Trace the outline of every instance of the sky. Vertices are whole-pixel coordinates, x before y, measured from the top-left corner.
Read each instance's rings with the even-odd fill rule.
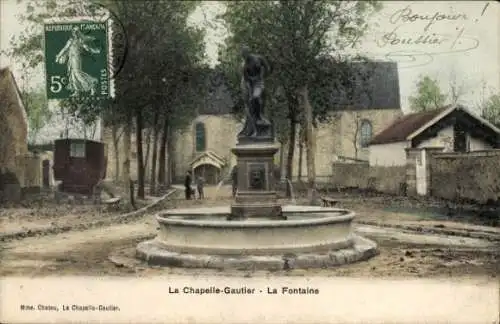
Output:
[[[463,87],[462,103],[474,109],[480,101],[492,94],[500,91],[500,26],[499,22],[500,12],[500,4],[493,1],[389,1],[383,3],[383,9],[371,18],[369,31],[364,38],[360,40],[359,52],[380,60],[389,60],[398,62],[402,108],[405,112],[409,111],[408,97],[414,92],[416,83],[420,75],[428,75],[439,80],[442,90],[448,91],[450,84],[454,83]],[[217,1],[207,1],[191,16],[191,23],[207,27],[206,48],[209,61],[215,64],[217,60],[217,47],[223,40],[226,34],[222,26],[213,23],[215,15],[223,10],[223,6]],[[18,4],[16,0],[0,0],[1,7],[0,32],[0,49],[8,49],[10,39],[18,35],[25,28],[16,16],[25,10],[23,3]],[[0,59],[0,67],[10,66],[17,80],[23,72],[15,62],[2,55]],[[43,85],[42,73],[38,73],[32,80],[31,85]]]

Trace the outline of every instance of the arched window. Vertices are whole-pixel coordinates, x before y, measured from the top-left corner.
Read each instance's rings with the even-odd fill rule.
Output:
[[[360,133],[360,144],[362,148],[368,147],[372,137],[372,125],[369,120],[364,120],[361,122]]]
[[[200,122],[195,124],[195,143],[196,151],[198,152],[202,152],[206,150],[206,134],[205,125]]]

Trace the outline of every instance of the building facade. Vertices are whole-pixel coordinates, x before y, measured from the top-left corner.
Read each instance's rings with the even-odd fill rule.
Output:
[[[319,123],[314,131],[316,136],[316,147],[315,162],[318,181],[327,181],[332,171],[332,163],[339,160],[369,160],[368,145],[374,135],[389,126],[391,122],[401,116],[398,72],[396,63],[380,62],[372,63],[373,72],[367,86],[356,82],[352,85],[354,96],[349,96],[335,88],[331,89],[330,104],[332,112],[324,123]],[[188,170],[194,171],[195,176],[202,175],[209,184],[216,184],[224,179],[228,179],[232,168],[237,162],[230,149],[236,145],[238,131],[243,125],[233,115],[234,104],[222,73],[213,71],[208,80],[206,97],[198,111],[198,115],[186,129],[175,134],[173,149],[174,164],[172,177],[174,181],[180,182]],[[300,145],[296,144],[293,173],[291,177],[294,181],[300,173],[303,178],[307,176],[305,148],[300,155]],[[281,149],[276,155],[276,165],[281,167],[281,175],[285,176],[285,164],[280,158],[286,159],[288,143],[281,143]],[[110,139],[108,129],[104,141],[108,143],[108,177],[114,174]],[[136,161],[131,159],[131,177],[135,177]],[[356,71],[356,66],[352,73],[356,75],[364,66],[361,62]],[[136,147],[132,144],[132,156]],[[298,169],[299,165],[303,166],[301,172]],[[302,155],[303,163],[298,162]]]
[[[409,114],[402,117],[393,123],[374,137],[369,146],[369,161],[371,166],[402,166],[407,164],[407,149],[438,149],[442,152],[458,152],[462,153],[495,149],[500,148],[500,130],[486,120],[461,106],[451,107],[452,106],[427,112]]]

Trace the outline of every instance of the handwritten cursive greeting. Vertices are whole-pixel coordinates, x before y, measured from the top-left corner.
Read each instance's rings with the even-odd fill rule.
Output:
[[[472,12],[460,12],[449,6],[447,13],[443,10],[426,12],[417,10],[410,4],[389,13],[387,20],[390,27],[383,32],[375,34],[373,40],[377,48],[383,50],[383,55],[386,59],[400,63],[400,67],[414,67],[428,64],[433,61],[435,56],[445,54],[469,52],[479,47],[480,41],[476,36],[467,34],[467,25],[478,20],[486,11],[488,4],[478,8],[477,15]],[[361,40],[353,39],[349,43],[353,47]],[[445,28],[446,32],[442,32]]]
[[[410,4],[404,8],[396,11],[392,14],[389,20],[391,24],[404,23],[411,23],[419,21],[423,21],[427,23],[422,30],[426,31],[437,22],[442,21],[466,21],[469,19],[465,13],[443,13],[438,11],[431,14],[425,13],[415,13]]]
[[[376,41],[377,47],[389,49],[384,58],[404,64],[402,67],[412,67],[426,65],[433,61],[435,56],[444,54],[459,53],[464,53],[475,49],[479,47],[480,43],[479,39],[473,36],[466,35],[466,26],[472,19],[474,13],[457,12],[451,6],[448,12],[437,11],[433,12],[419,12],[413,9],[412,5],[408,5],[403,8],[394,11],[389,18],[389,23],[395,26],[390,30],[382,34]],[[447,24],[439,27],[449,28],[447,33],[443,33],[433,32],[433,28],[439,24]],[[484,15],[488,5],[487,3],[483,8],[480,16]],[[406,27],[404,32],[401,31],[402,27]],[[392,51],[391,47],[398,48]]]

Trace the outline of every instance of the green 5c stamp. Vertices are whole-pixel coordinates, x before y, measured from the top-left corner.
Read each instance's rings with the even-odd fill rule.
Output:
[[[47,20],[44,24],[45,63],[47,99],[63,99],[78,96],[90,96],[98,98],[105,98],[114,97],[114,90],[113,81],[110,77],[110,70],[112,55],[110,19],[81,18],[62,18]]]

